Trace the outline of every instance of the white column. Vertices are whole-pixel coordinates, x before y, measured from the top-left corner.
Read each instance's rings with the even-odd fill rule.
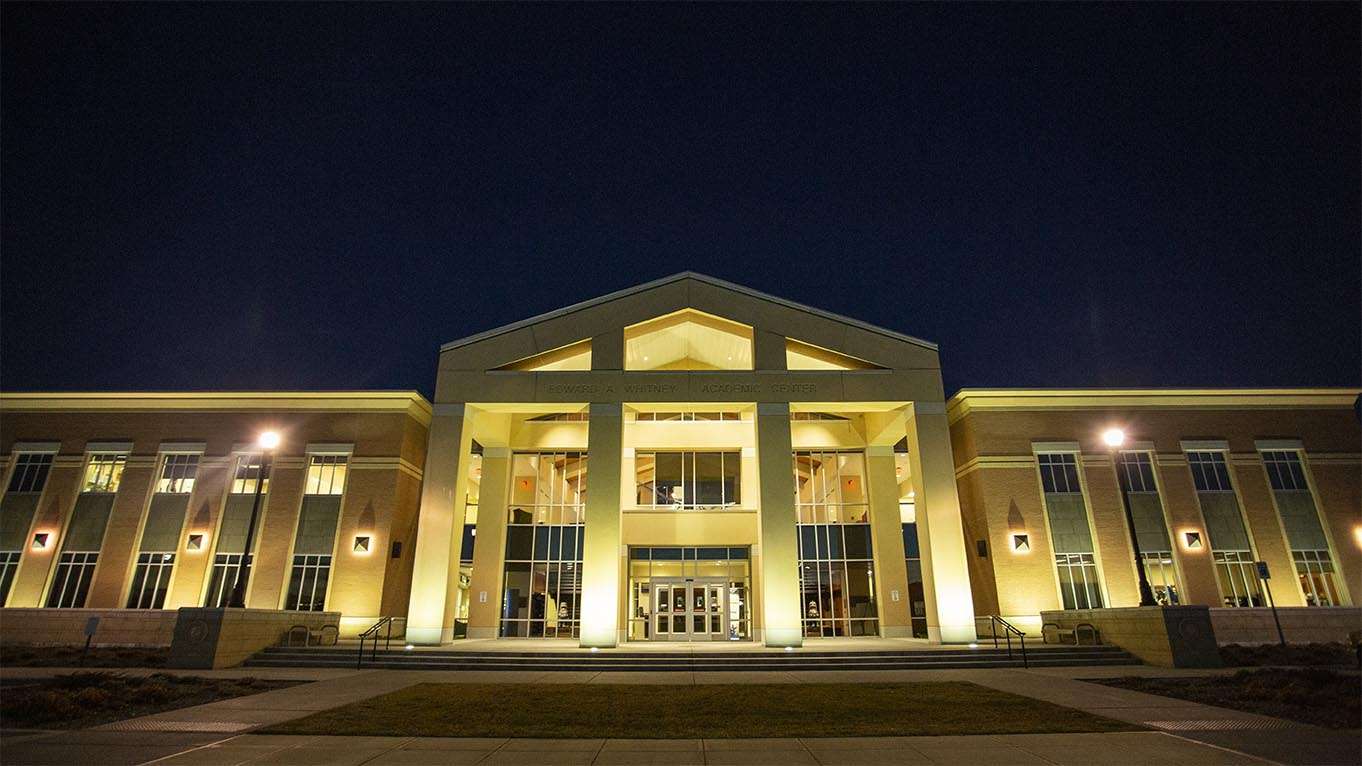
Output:
[[[416,541],[406,634],[409,643],[437,645],[452,641],[459,596],[458,581],[459,548],[462,540],[466,487],[467,457],[471,447],[468,407],[462,404],[436,404],[429,434]]]
[[[909,453],[915,491],[916,516],[920,539],[923,543],[922,558],[925,585],[932,587],[936,597],[934,611],[928,599],[928,637],[948,643],[974,642],[976,635],[972,597],[948,425],[944,402],[917,402],[912,405],[907,421]]]
[[[621,533],[620,513],[621,502],[622,405],[618,403],[591,403],[589,409],[588,434],[588,485],[583,549],[580,645],[584,647],[614,647],[619,641]]]
[[[784,403],[759,403],[757,407],[757,455],[760,492],[760,529],[763,630],[764,643],[768,646],[782,647],[802,645],[795,503],[789,404]]]

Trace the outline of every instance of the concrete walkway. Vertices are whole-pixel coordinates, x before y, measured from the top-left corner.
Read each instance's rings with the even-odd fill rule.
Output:
[[[1175,764],[1213,763],[1352,764],[1362,762],[1358,732],[1336,732],[1252,714],[1084,682],[1081,677],[1128,675],[1193,675],[1199,672],[1137,666],[1120,668],[958,669],[863,671],[699,673],[549,672],[468,672],[314,669],[235,669],[211,674],[271,678],[316,679],[313,683],[152,715],[78,732],[5,733],[4,764],[57,764],[95,761],[103,766],[145,763],[228,764],[575,763],[780,763],[989,763]],[[1155,731],[1137,733],[840,739],[643,741],[318,737],[238,736],[245,732],[422,683],[640,683],[649,684],[895,682],[965,681],[1149,727]],[[0,676],[7,684],[30,675],[16,671],[60,672],[53,669],[5,669]]]

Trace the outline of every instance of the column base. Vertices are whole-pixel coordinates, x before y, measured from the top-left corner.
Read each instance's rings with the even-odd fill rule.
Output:
[[[796,628],[768,628],[763,631],[763,642],[765,646],[774,648],[793,647],[801,647],[803,643],[802,629]]]
[[[406,630],[406,642],[415,645],[439,646],[453,642],[453,627],[443,628],[425,628],[408,626]]]

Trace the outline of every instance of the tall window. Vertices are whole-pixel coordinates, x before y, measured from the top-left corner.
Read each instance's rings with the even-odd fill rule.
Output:
[[[737,451],[726,452],[637,452],[635,462],[638,506],[648,508],[694,509],[718,508],[740,504],[741,454]]]
[[[139,553],[127,607],[141,609],[159,609],[163,607],[175,561],[175,552],[155,552],[151,553]]]
[[[161,472],[156,487],[156,493],[179,494],[188,494],[192,492],[200,456],[196,454],[168,454],[163,459]]]
[[[1224,453],[1220,451],[1188,451],[1187,457],[1198,499],[1205,521],[1223,606],[1264,606],[1256,570],[1254,554],[1234,490]]]
[[[69,552],[63,551],[60,556],[56,572],[46,605],[49,608],[78,608],[84,605],[98,558],[98,551],[87,551]]]
[[[300,509],[288,589],[285,598],[284,609],[321,612],[324,608],[347,469],[347,455],[309,455],[304,498]]]
[[[176,559],[176,553],[190,495],[195,481],[199,458],[198,454],[166,454],[162,458],[155,489],[144,524],[127,604],[127,608],[163,609]]]
[[[872,542],[864,475],[864,455],[858,452],[796,451],[793,456],[798,535],[803,634],[807,636],[850,636],[879,635]]]
[[[1303,597],[1309,606],[1333,606],[1341,604],[1330,548],[1306,476],[1299,452],[1294,450],[1265,450],[1262,455],[1277,509],[1286,532]]]
[[[5,494],[0,501],[0,606],[4,602],[12,585],[35,513],[53,461],[53,455],[49,453],[21,453],[16,456],[14,465]]]
[[[86,464],[82,488],[64,535],[61,551],[46,603],[48,608],[78,608],[83,607],[98,559],[107,523],[127,458],[125,453],[97,453],[90,456]]]
[[[238,459],[223,515],[219,528],[212,570],[204,604],[211,607],[226,607],[237,581],[244,558],[248,570],[253,563],[253,556],[245,556],[245,544],[257,483],[263,496],[269,491],[271,470],[263,467],[260,453],[242,454]]]
[[[587,455],[583,452],[514,454],[512,459],[511,498],[506,536],[505,567],[500,635],[504,637],[579,637],[583,529],[587,486]]]
[[[93,493],[116,493],[118,489],[127,459],[127,454],[95,454],[87,461],[82,492]]]
[[[1063,609],[1101,608],[1103,604],[1102,590],[1095,561],[1095,553],[1077,465],[1077,456],[1072,453],[1045,453],[1037,455]]]
[[[1136,539],[1146,574],[1156,601],[1162,605],[1179,604],[1179,595],[1170,539],[1155,478],[1151,455],[1145,451],[1125,451],[1117,455],[1116,466],[1121,489],[1125,493],[1134,522]]]

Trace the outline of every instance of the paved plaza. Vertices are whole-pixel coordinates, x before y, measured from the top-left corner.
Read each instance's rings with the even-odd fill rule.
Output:
[[[416,764],[803,764],[1049,764],[1100,765],[1252,764],[1273,763],[1329,766],[1362,762],[1358,732],[1336,732],[1262,716],[1085,682],[1080,679],[1125,675],[1184,675],[1207,672],[1144,667],[720,673],[468,672],[261,668],[186,672],[190,674],[307,680],[311,683],[70,732],[4,732],[0,759],[6,766],[90,763],[108,766],[143,764],[218,766],[285,764],[340,766]],[[965,681],[1148,727],[1150,731],[1095,734],[1033,734],[927,737],[642,740],[365,737],[259,735],[250,731],[422,683],[807,683]],[[6,668],[0,674],[7,683],[66,671],[47,668]]]

